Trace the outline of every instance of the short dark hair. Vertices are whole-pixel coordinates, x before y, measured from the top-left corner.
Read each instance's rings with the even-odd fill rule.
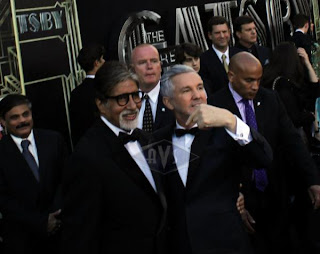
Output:
[[[93,69],[94,67],[94,63],[96,60],[100,60],[101,57],[105,54],[105,50],[103,46],[99,44],[93,43],[95,44],[90,44],[86,46],[83,47],[80,51],[77,59],[82,69],[86,72],[87,72]]]
[[[179,64],[184,64],[182,63],[186,60],[185,53],[193,57],[200,57],[202,53],[202,50],[198,45],[190,43],[184,43],[176,47],[176,63]]]
[[[110,96],[113,90],[118,83],[130,80],[134,81],[139,88],[139,84],[137,76],[134,73],[130,72],[127,66],[117,61],[107,61],[100,67],[95,76],[94,89],[95,87],[95,98],[100,99],[98,100],[105,101],[109,95]]]
[[[234,21],[233,26],[235,32],[241,32],[242,28],[242,25],[246,24],[250,24],[250,23],[254,22],[254,19],[251,17],[247,15],[245,15],[237,17]]]
[[[230,25],[228,21],[227,21],[225,17],[221,16],[214,16],[210,18],[208,22],[208,32],[212,32],[212,26],[217,25],[219,25],[226,24],[230,30]]]
[[[2,119],[6,119],[5,118],[6,113],[10,111],[13,107],[23,105],[27,105],[31,111],[31,103],[27,97],[23,95],[17,94],[10,94],[6,96],[0,101],[0,116]]]
[[[295,15],[292,20],[292,22],[294,29],[302,28],[306,23],[309,23],[309,17],[307,15],[303,14],[300,13],[300,14]]]

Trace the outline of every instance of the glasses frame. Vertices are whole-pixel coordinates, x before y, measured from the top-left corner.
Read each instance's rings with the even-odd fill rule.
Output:
[[[105,99],[112,99],[116,100],[117,104],[120,106],[124,106],[128,104],[130,96],[131,96],[132,100],[137,104],[141,102],[142,101],[144,96],[144,92],[143,92],[139,90],[131,93],[126,93],[115,96],[106,96]],[[125,104],[121,103],[119,103],[119,100],[123,98],[120,97],[124,97],[127,96],[125,99],[126,99],[126,103]],[[136,95],[139,94],[138,98],[141,99],[138,101],[134,99],[134,95]]]

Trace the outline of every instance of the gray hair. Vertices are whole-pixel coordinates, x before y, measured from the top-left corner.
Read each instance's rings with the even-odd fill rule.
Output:
[[[106,99],[106,97],[110,96],[113,90],[116,86],[118,84],[125,81],[130,80],[134,81],[137,85],[139,88],[139,82],[137,76],[133,73],[129,71],[127,67],[123,64],[119,62],[113,61],[109,61],[111,62],[106,62],[101,66],[96,74],[95,79],[95,83],[94,85],[96,94],[96,98],[102,101]]]
[[[173,77],[174,77],[177,75],[185,73],[189,73],[193,72],[196,73],[196,71],[192,68],[188,66],[179,64],[173,66],[167,70],[161,78],[161,86],[160,90],[163,97],[172,97],[173,95],[174,85],[172,82]]]

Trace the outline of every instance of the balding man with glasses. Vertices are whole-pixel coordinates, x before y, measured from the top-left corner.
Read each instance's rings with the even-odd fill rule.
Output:
[[[164,253],[164,231],[166,212],[166,204],[159,175],[151,169],[144,155],[144,147],[148,142],[149,137],[141,130],[136,129],[143,93],[139,90],[136,76],[128,71],[126,67],[117,62],[106,62],[98,71],[95,78],[96,104],[100,114],[100,119],[83,137],[77,145],[68,165],[70,169],[63,186],[64,204],[62,212],[64,225],[62,243],[62,253],[132,253],[149,254]]]

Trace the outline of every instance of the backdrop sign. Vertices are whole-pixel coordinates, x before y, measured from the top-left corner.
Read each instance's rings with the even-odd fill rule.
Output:
[[[310,15],[312,12],[312,6],[310,0],[233,0],[229,1],[213,0],[181,0],[165,1],[143,0],[134,3],[128,0],[122,0],[121,3],[112,1],[97,1],[93,4],[88,5],[86,0],[78,0],[79,14],[83,43],[95,42],[99,42],[105,46],[107,50],[106,59],[118,59],[125,62],[130,61],[130,55],[132,48],[141,43],[149,43],[153,44],[160,50],[167,47],[173,47],[183,42],[191,42],[197,44],[204,50],[208,49],[209,42],[207,38],[207,22],[212,15],[223,15],[231,24],[231,45],[235,43],[233,32],[232,22],[238,15],[250,15],[254,20],[256,24],[258,37],[258,43],[273,48],[280,42],[287,39],[292,31],[292,25],[290,19],[296,14],[301,12]],[[120,7],[125,5],[125,9]]]
[[[19,37],[21,41],[54,36],[58,36],[62,38],[67,32],[65,8],[58,5],[59,6],[54,7],[50,7],[45,9],[33,9],[35,10],[17,12],[17,16],[16,14],[19,30]]]

